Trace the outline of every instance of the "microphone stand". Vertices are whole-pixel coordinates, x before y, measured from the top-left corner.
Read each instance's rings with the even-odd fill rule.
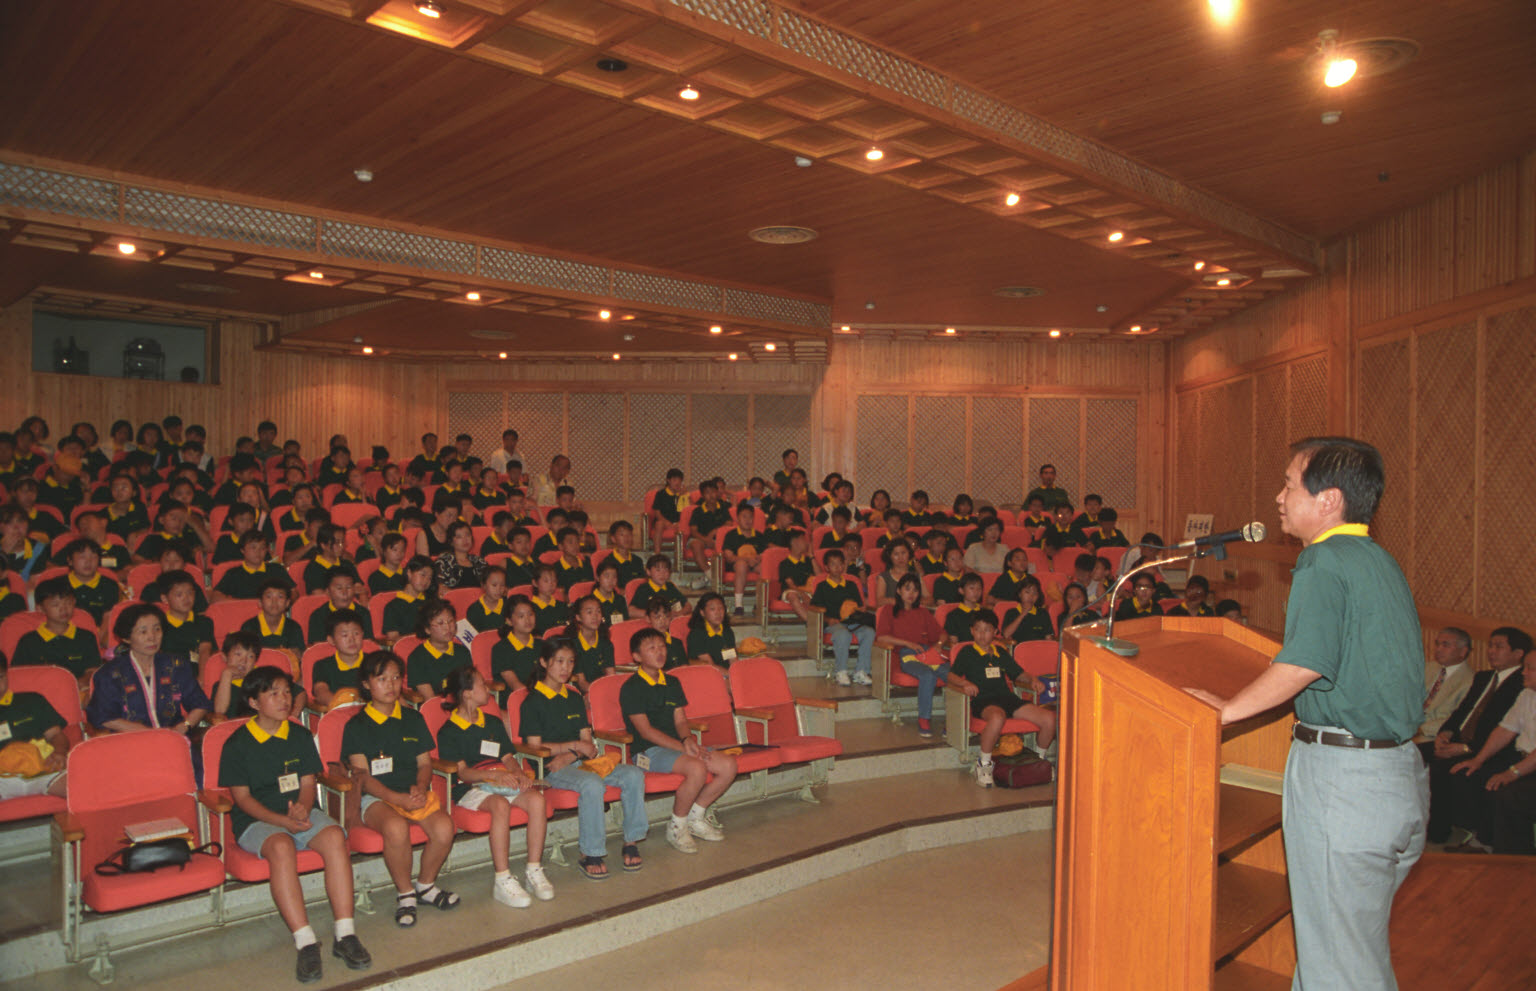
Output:
[[[1206,546],[1193,548],[1187,553],[1169,558],[1143,562],[1128,571],[1116,581],[1108,595],[1108,615],[1105,635],[1084,637],[1090,642],[1121,657],[1132,657],[1139,653],[1139,646],[1132,641],[1114,638],[1115,610],[1121,588],[1138,574],[1155,569],[1158,565],[1190,561],[1210,555],[1221,561],[1227,557],[1224,543]],[[1063,626],[1057,641],[1060,647],[1060,636],[1069,628],[1095,625],[1100,621],[1096,619],[1090,622],[1075,624],[1071,627]],[[1106,596],[1102,595],[1087,605],[1092,606],[1105,600]]]

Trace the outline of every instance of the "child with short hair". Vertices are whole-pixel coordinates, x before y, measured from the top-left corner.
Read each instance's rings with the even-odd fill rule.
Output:
[[[166,623],[161,646],[163,652],[186,657],[200,667],[213,652],[215,635],[213,623],[206,614],[197,616],[195,609],[197,586],[196,579],[183,569],[169,572],[162,572],[156,581],[161,589]]]
[[[255,508],[244,503],[236,502],[229,507],[224,520],[225,531],[219,535],[216,541],[211,562],[216,565],[230,561],[241,560],[241,541],[245,535],[255,529],[256,518],[257,514]]]
[[[968,644],[957,652],[951,663],[949,684],[970,697],[973,717],[982,719],[985,724],[980,734],[980,753],[974,772],[978,784],[986,789],[993,786],[993,752],[1006,720],[1012,718],[1028,720],[1039,727],[1036,737],[1036,750],[1044,752],[1055,738],[1056,716],[1052,711],[1033,703],[1027,703],[1012,689],[1015,684],[1025,684],[1037,695],[1045,690],[1042,682],[1025,672],[1008,652],[999,650],[995,643],[996,619],[988,610],[977,610],[972,617]]]
[[[629,620],[629,605],[619,585],[619,566],[610,555],[596,567],[596,585],[592,592],[610,625]]]
[[[510,553],[509,535],[513,527],[512,514],[505,509],[501,509],[493,514],[491,518],[492,529],[479,548],[479,556],[486,558],[493,554]]]
[[[589,691],[591,683],[599,678],[613,673],[615,669],[615,656],[613,646],[608,635],[609,625],[607,617],[595,596],[587,595],[579,598],[571,607],[572,617],[565,631],[565,638],[573,642],[577,660],[576,684],[584,693]]]
[[[415,632],[422,642],[413,649],[406,660],[406,683],[417,692],[424,701],[440,695],[442,685],[449,672],[467,659],[468,650],[461,651],[455,637],[457,618],[453,605],[447,601],[433,599],[423,604],[419,613]]]
[[[684,486],[684,474],[680,469],[672,468],[667,471],[664,486],[654,493],[647,508],[647,521],[655,550],[661,550],[661,532],[664,526],[677,526],[683,509],[688,506],[688,498]]]
[[[1189,617],[1193,616],[1204,617],[1216,616],[1217,612],[1207,601],[1210,593],[1209,580],[1201,575],[1192,575],[1187,579],[1182,603],[1171,608],[1166,615]]]
[[[737,657],[735,635],[725,611],[724,598],[718,594],[710,592],[701,597],[695,605],[689,621],[689,630],[686,647],[687,655],[694,663],[708,664],[727,669]]]
[[[950,644],[966,641],[973,622],[977,615],[984,614],[991,618],[994,632],[998,626],[996,616],[993,611],[981,605],[984,584],[979,574],[969,573],[962,577],[960,584],[961,601],[946,616],[944,626],[947,639]]]
[[[379,566],[370,573],[367,583],[370,593],[375,595],[393,591],[397,592],[407,588],[407,578],[404,572],[404,563],[407,553],[407,542],[404,536],[398,533],[391,532],[383,535],[379,542]]]
[[[327,522],[316,528],[315,555],[303,571],[303,584],[307,594],[316,594],[325,590],[333,573],[339,572],[347,574],[354,581],[359,581],[355,566],[344,557],[345,529],[335,524]]]
[[[491,669],[494,677],[504,684],[509,694],[523,688],[532,686],[536,665],[540,655],[540,642],[536,633],[537,616],[535,608],[528,597],[520,594],[508,597],[505,608],[508,624],[503,629],[504,635],[493,645],[491,653]]]
[[[823,559],[827,578],[818,584],[811,598],[811,604],[824,610],[826,627],[832,637],[835,661],[835,678],[840,686],[872,684],[870,670],[875,630],[865,623],[855,621],[851,618],[864,608],[863,596],[855,582],[846,579],[844,555],[841,550],[835,549],[827,552]],[[849,677],[849,650],[856,641],[858,649],[857,667]],[[844,609],[850,604],[849,617],[844,617]]]
[[[373,637],[372,620],[369,611],[355,601],[355,591],[358,585],[353,576],[338,568],[330,574],[324,589],[328,601],[310,613],[306,639],[309,644],[324,641],[330,619],[336,614],[349,611],[355,614],[363,628],[366,637]]]
[[[499,630],[505,623],[506,572],[502,567],[491,565],[484,570],[480,583],[480,595],[466,610],[465,619],[478,633]]]
[[[693,509],[689,522],[686,552],[704,574],[694,582],[694,588],[699,589],[706,587],[710,558],[713,554],[713,533],[724,526],[729,525],[731,518],[730,506],[719,499],[718,484],[713,479],[700,482],[700,501]]]
[[[1118,512],[1112,508],[1105,508],[1098,515],[1097,528],[1090,533],[1085,533],[1096,551],[1107,547],[1129,547],[1128,538],[1114,526],[1118,520]]]
[[[507,576],[507,583],[509,588],[533,584],[535,570],[539,563],[533,556],[531,531],[521,525],[515,525],[507,532],[508,557],[503,563]]]
[[[287,717],[292,707],[292,680],[287,674],[270,667],[257,669],[246,679],[243,694],[254,714],[244,728],[231,734],[221,751],[218,781],[230,791],[234,806],[231,815],[232,834],[241,848],[268,861],[269,887],[281,917],[292,933],[298,953],[296,975],[302,983],[322,977],[319,944],[309,922],[296,864],[298,850],[318,852],[324,865],[325,886],[334,920],[332,955],[342,960],[349,969],[360,970],[371,967],[372,958],[355,934],[353,878],[345,834],[338,824],[316,805],[316,778],[324,771],[311,733]]]
[[[570,619],[570,611],[566,603],[561,600],[562,593],[559,587],[556,569],[553,565],[539,564],[535,570],[534,591],[530,599],[535,609],[537,618],[535,632],[542,637],[548,630],[568,623]]]
[[[736,509],[737,525],[723,539],[722,551],[723,565],[731,573],[734,592],[734,616],[744,616],[744,594],[749,574],[755,568],[761,554],[768,546],[767,537],[755,529],[755,508],[745,503]]]
[[[1038,580],[1032,576],[1027,576],[1017,585],[1015,605],[1008,609],[1002,620],[1000,633],[1003,638],[1016,643],[1025,641],[1054,639],[1055,631],[1044,601],[1044,595]]]
[[[255,711],[242,686],[255,668],[261,649],[260,641],[253,634],[237,631],[227,635],[221,647],[225,665],[215,686],[212,698],[212,710],[214,714],[231,719],[243,718],[254,715]]]
[[[279,650],[289,657],[294,670],[298,670],[301,655],[306,645],[304,636],[297,623],[286,616],[290,605],[289,585],[275,580],[268,580],[260,586],[258,614],[242,624],[241,630],[258,636],[261,646]]]
[[[613,562],[618,567],[618,587],[623,590],[630,581],[646,577],[644,562],[634,551],[634,527],[626,520],[620,519],[611,524],[608,531],[608,544],[611,551],[604,560]]]
[[[948,547],[948,534],[938,530],[931,530],[924,535],[923,541],[926,548],[925,552],[918,557],[916,564],[922,575],[942,574],[945,569],[945,558]]]
[[[950,548],[943,552],[944,568],[935,580],[933,586],[932,600],[936,604],[957,603],[963,601],[961,588],[962,580],[969,575],[965,567],[962,552],[956,548]]]
[[[531,906],[530,892],[541,901],[551,900],[555,893],[541,866],[547,826],[545,794],[525,771],[501,719],[488,717],[482,708],[490,702],[490,692],[484,678],[471,666],[463,665],[448,672],[442,685],[445,704],[454,707],[450,718],[439,728],[436,741],[439,759],[455,764],[452,799],[457,806],[487,813],[492,821],[487,833],[493,868],[492,897],[501,904],[519,908]],[[510,814],[513,807],[525,812],[527,857],[524,878],[528,891],[519,884],[510,871]]]
[[[920,489],[913,491],[909,498],[909,507],[903,515],[903,521],[906,527],[929,526],[934,522],[932,514],[928,511],[929,495],[925,490]]]
[[[354,774],[355,787],[360,790],[359,819],[382,835],[384,864],[397,890],[395,920],[402,928],[416,925],[418,902],[447,910],[458,906],[459,896],[436,886],[437,876],[451,849],[455,828],[451,819],[437,804],[431,792],[433,738],[422,716],[414,709],[399,704],[405,669],[399,658],[386,651],[374,651],[365,657],[359,674],[360,691],[368,706],[348,721],[343,731],[341,753]],[[418,879],[411,883],[412,849],[409,827],[413,822],[428,835],[422,852]]]
[[[1124,620],[1163,615],[1163,610],[1155,599],[1157,581],[1151,572],[1143,572],[1136,575],[1133,580],[1133,595],[1118,604],[1115,613],[1115,620]]]
[[[1006,556],[1004,570],[994,582],[986,597],[987,604],[993,604],[1016,601],[1018,588],[1024,579],[1030,576],[1030,567],[1026,551],[1022,548],[1011,548]]]
[[[667,657],[664,667],[668,670],[689,663],[686,647],[683,640],[672,635],[669,629],[673,615],[662,600],[652,600],[647,609],[645,617],[650,624],[650,628],[662,634],[666,645]]]
[[[634,737],[631,759],[637,766],[658,773],[676,773],[684,778],[674,794],[673,810],[666,841],[681,853],[697,853],[694,837],[712,841],[723,841],[725,833],[708,817],[709,806],[729,789],[738,771],[735,758],[700,745],[690,732],[684,710],[688,700],[680,683],[665,673],[666,649],[661,635],[653,629],[642,629],[631,638],[631,650],[639,669],[620,687],[619,700],[627,731]]]
[[[558,568],[557,579],[562,592],[568,592],[571,587],[577,583],[594,581],[594,574],[589,560],[581,551],[581,532],[573,527],[567,527],[560,530],[557,539],[560,551],[560,556],[556,563]]]
[[[807,553],[809,540],[804,529],[797,528],[790,531],[788,552],[777,568],[780,587],[780,596],[803,621],[807,618],[810,596],[806,589],[812,579],[818,572],[819,566],[813,557]]]
[[[363,628],[357,616],[352,611],[335,613],[328,622],[326,639],[334,649],[334,654],[318,659],[313,665],[310,678],[314,701],[321,709],[328,709],[332,704],[335,694],[344,688],[359,689],[359,673],[363,656],[365,637]]]
[[[228,569],[215,585],[210,597],[214,602],[235,599],[255,599],[260,597],[262,585],[276,580],[286,588],[292,587],[292,579],[282,567],[268,560],[269,543],[267,536],[254,528],[241,538],[240,545],[241,563],[235,567]]]
[[[385,643],[392,644],[415,629],[421,605],[429,594],[435,580],[435,564],[430,558],[419,555],[408,560],[404,569],[406,584],[384,607],[382,636]]]
[[[65,550],[69,570],[66,577],[75,593],[76,606],[90,614],[99,627],[103,627],[104,620],[110,609],[125,597],[125,591],[119,583],[101,572],[99,547],[90,540],[80,538],[71,542]]]
[[[66,722],[41,693],[14,691],[9,686],[9,663],[0,652],[0,726],[5,726],[9,742],[42,741],[53,749],[42,761],[41,773],[30,777],[18,775],[0,775],[0,800],[44,795],[61,798],[67,795],[67,755],[71,743],[65,732]]]
[[[671,561],[666,555],[655,554],[646,561],[647,582],[638,587],[630,607],[632,618],[644,618],[651,602],[658,599],[664,602],[671,613],[678,613],[687,608],[686,600],[676,585],[671,582]]]
[[[14,666],[50,665],[68,668],[80,682],[88,682],[103,660],[98,638],[76,627],[73,621],[76,604],[75,595],[67,577],[61,576],[40,583],[34,591],[35,601],[44,618],[37,627],[23,634],[17,641],[11,661]]]

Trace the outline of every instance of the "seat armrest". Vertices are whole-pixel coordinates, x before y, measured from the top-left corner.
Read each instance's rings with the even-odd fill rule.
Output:
[[[68,844],[83,841],[85,834],[84,825],[74,816],[67,812],[58,812],[53,815],[54,830],[60,842]]]
[[[218,814],[226,814],[233,810],[234,804],[231,796],[225,792],[206,789],[200,789],[197,794],[200,803],[209,810]]]
[[[447,775],[457,774],[458,762],[454,761],[449,761],[438,758],[433,758],[431,762],[434,772]]]
[[[752,707],[739,707],[734,711],[737,716],[745,718],[766,721],[772,720],[775,716],[774,710]]]
[[[519,754],[543,760],[553,757],[553,752],[549,747],[540,745],[536,746],[523,743],[513,745],[515,750]]]
[[[317,775],[317,782],[334,791],[344,793],[353,790],[353,781],[349,775],[325,772]]]
[[[807,604],[806,607],[807,611],[820,615],[825,615],[826,611],[825,607],[815,605],[811,604]]]
[[[424,700],[423,696],[413,688],[408,686],[403,686],[401,690],[401,697],[419,709]]]
[[[796,706],[801,706],[825,709],[837,711],[839,706],[836,700],[805,697],[797,697],[794,699]]]

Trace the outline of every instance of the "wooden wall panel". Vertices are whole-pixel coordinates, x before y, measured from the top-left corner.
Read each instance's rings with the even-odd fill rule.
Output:
[[[1138,435],[1140,428],[1137,402],[1133,399],[1111,399],[1091,398],[1086,401],[1085,419],[1087,442],[1084,458],[1084,494],[1091,491],[1101,496],[1106,506],[1117,508],[1138,506]]]
[[[508,392],[504,394],[505,424],[519,432],[519,451],[523,457],[527,473],[535,477],[547,471],[550,462],[556,455],[566,453],[564,398],[561,393],[541,392]],[[573,462],[571,478],[574,484],[582,484],[586,470]],[[499,429],[496,433],[499,442]]]
[[[910,491],[908,472],[910,443],[909,438],[908,396],[867,395],[858,397],[856,426],[857,452],[854,469],[851,473],[857,491],[866,495],[882,487],[890,492],[894,501],[904,502]]]
[[[971,401],[971,430],[969,443],[970,491],[977,503],[989,502],[995,506],[1018,501],[1026,475],[1024,463],[1023,414],[1023,399],[1015,396],[976,396]]]
[[[1028,403],[1029,443],[1026,464],[1030,486],[1037,484],[1039,466],[1049,463],[1057,468],[1056,484],[1072,495],[1074,504],[1081,501],[1082,479],[1080,464],[1082,448],[1081,401],[1075,398],[1032,397]]]
[[[1524,618],[1528,629],[1536,629],[1536,604],[1529,579],[1531,540],[1530,521],[1536,509],[1532,464],[1536,464],[1536,435],[1533,431],[1533,386],[1536,382],[1536,303],[1487,315],[1485,319],[1485,380],[1479,396],[1482,444],[1481,461],[1477,475],[1482,490],[1476,505],[1488,508],[1477,535],[1478,613],[1491,617]]]
[[[793,448],[800,452],[803,464],[813,453],[814,448],[811,425],[812,398],[808,395],[758,393],[753,396],[753,421],[754,461],[752,473],[760,476],[771,483],[774,472],[782,469],[782,451]]]
[[[1412,533],[1415,510],[1411,467],[1413,463],[1413,420],[1411,402],[1413,379],[1409,342],[1395,339],[1363,351],[1360,356],[1358,377],[1361,401],[1358,413],[1358,435],[1376,445],[1382,454],[1387,481],[1381,504],[1372,525],[1373,534],[1379,543],[1395,556],[1409,578],[1413,578]]]
[[[1467,438],[1476,436],[1477,335],[1475,323],[1467,322],[1418,337],[1413,402],[1416,441],[1411,476],[1415,490],[1413,528],[1416,593],[1422,600],[1447,609],[1468,612],[1473,610],[1474,559],[1471,554],[1478,526],[1474,490],[1477,473],[1476,443],[1467,444]]]
[[[914,479],[928,491],[933,504],[951,505],[955,495],[966,489],[966,398],[961,396],[917,396],[914,401],[913,437]]]
[[[687,396],[680,394],[654,394],[638,393],[630,396],[629,437],[629,488],[624,497],[631,501],[639,501],[649,489],[662,487],[668,470],[674,468],[684,471],[687,484],[693,485],[696,477],[688,473],[686,433]]]
[[[568,437],[567,452],[575,465],[601,466],[602,470],[582,471],[581,497],[585,501],[619,502],[624,499],[629,460],[625,444],[628,425],[625,414],[625,396],[618,393],[571,393],[568,398]]]
[[[748,410],[749,396],[742,394],[706,394],[691,396],[691,465],[690,478],[719,475],[734,487],[742,486],[751,475],[752,465]]]
[[[459,433],[469,433],[475,442],[472,451],[494,450],[499,444],[502,431],[510,425],[506,415],[504,394],[497,392],[449,392],[448,397],[448,410],[447,427],[440,439],[440,444],[452,444]],[[522,441],[522,427],[512,427],[519,430],[519,450],[525,450]],[[361,457],[362,452],[354,451],[354,456]]]

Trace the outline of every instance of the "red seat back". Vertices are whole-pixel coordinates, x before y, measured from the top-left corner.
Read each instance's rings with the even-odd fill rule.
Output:
[[[625,732],[625,727],[619,700],[619,691],[623,684],[631,675],[627,673],[616,673],[598,678],[590,685],[587,700],[589,720],[594,730],[612,732]]]
[[[239,630],[243,624],[256,616],[260,611],[259,599],[231,599],[210,604],[206,612],[214,627],[216,643],[221,644],[226,636]]]
[[[1037,677],[1044,675],[1055,675],[1058,670],[1059,651],[1057,642],[1052,639],[1042,641],[1027,641],[1017,644],[1014,649],[1014,659],[1026,672]]]
[[[730,693],[722,670],[712,665],[686,665],[667,672],[667,677],[676,677],[688,701],[683,711],[689,720],[704,721],[708,724],[702,734],[702,742],[708,746],[732,746],[738,742],[735,727]]]
[[[43,696],[66,723],[64,731],[73,747],[82,741],[84,719],[79,688],[74,674],[65,668],[47,665],[13,667],[9,669],[9,686],[12,691],[34,692]]]
[[[767,741],[762,739],[762,730],[755,724],[749,722],[745,728],[749,742],[769,742],[799,735],[797,712],[783,664],[772,657],[739,658],[731,667],[730,690],[737,710],[748,708],[767,709],[774,714],[768,725]]]
[[[141,732],[103,735],[86,740],[69,753],[69,787],[66,800],[68,809],[86,827],[81,856],[82,871],[87,872],[123,846],[124,826],[166,818],[181,819],[192,835],[197,836],[197,815],[193,793],[196,787],[188,738],[170,729],[154,729]]]
[[[629,643],[636,632],[651,627],[648,619],[631,619],[624,622],[612,625],[609,629],[609,638],[614,650],[615,665],[626,665],[634,663]]]
[[[227,665],[223,652],[214,652],[201,666],[199,673],[199,683],[211,701],[217,685]],[[255,667],[268,666],[282,671],[292,678],[296,675],[287,656],[274,648],[263,648],[256,659]]]

